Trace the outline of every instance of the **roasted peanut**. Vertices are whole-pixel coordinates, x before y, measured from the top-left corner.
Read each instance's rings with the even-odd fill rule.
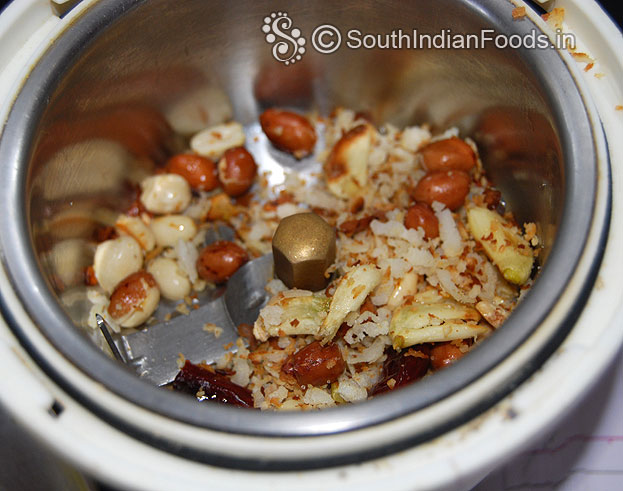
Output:
[[[174,259],[158,257],[149,263],[147,270],[154,278],[158,286],[163,297],[176,301],[181,300],[190,294],[191,289],[191,285],[190,281]]]
[[[118,235],[127,235],[135,239],[145,251],[150,251],[155,247],[156,243],[153,233],[147,225],[139,217],[122,214],[120,215],[115,223],[115,229]]]
[[[275,109],[268,109],[260,115],[260,123],[264,132],[273,145],[279,149],[292,154],[297,158],[304,157],[312,152],[316,141],[316,133],[312,124],[304,117],[298,114],[292,112]]]
[[[253,157],[244,147],[237,147],[226,151],[218,164],[218,177],[225,193],[232,197],[236,197],[242,195],[252,186],[257,170],[257,166]]]
[[[197,270],[200,277],[208,281],[216,283],[221,283],[227,280],[249,259],[246,251],[233,242],[227,241],[219,241],[204,248],[201,252],[197,261]]]
[[[160,297],[160,293],[155,280],[151,274],[142,270],[128,276],[117,285],[111,296],[108,311],[112,318],[116,320],[121,327],[135,327],[147,321],[157,307]]]
[[[182,177],[176,174],[161,174],[147,177],[141,184],[142,192],[139,199],[148,211],[156,214],[177,213],[183,211],[189,204],[191,200],[191,191],[188,182]]]
[[[433,142],[424,147],[421,152],[424,165],[428,171],[438,171],[459,170],[467,172],[473,168],[476,162],[476,157],[472,148],[462,140],[456,137],[452,137],[447,139]]]
[[[294,377],[299,385],[307,385],[322,386],[335,381],[341,375],[344,370],[346,365],[342,356],[339,346],[334,343],[323,346],[319,341],[315,341],[300,350],[288,358],[282,367],[282,371],[286,374]]]
[[[167,172],[182,176],[189,184],[191,188],[204,191],[210,191],[218,187],[218,181],[215,163],[209,158],[194,154],[180,154],[174,156],[167,161],[166,168]]]
[[[429,239],[434,238],[439,236],[439,222],[434,212],[428,204],[424,202],[417,202],[409,208],[405,217],[404,222],[405,227],[413,229],[422,228],[425,234],[425,238]]]
[[[192,239],[197,233],[197,228],[194,222],[190,217],[183,215],[166,215],[152,219],[150,227],[152,233],[155,238],[155,243],[161,247],[171,247],[175,246],[178,240],[182,240],[187,241]]]
[[[440,171],[436,172],[430,172],[420,180],[411,193],[412,198],[418,201],[424,202],[430,205],[435,201],[442,203],[448,208],[453,211],[459,208],[464,202],[469,190],[471,180],[469,174],[462,171]]]
[[[140,245],[135,239],[129,236],[123,236],[121,237],[103,242],[98,245],[94,257],[94,273],[101,287],[108,292],[111,292],[122,279],[137,271],[142,267],[143,257]]]
[[[203,130],[193,136],[190,142],[191,149],[198,154],[211,159],[218,159],[228,149],[244,145],[245,139],[244,129],[240,123],[234,122],[230,122],[210,127]]]
[[[447,342],[443,343],[437,343],[431,350],[430,357],[431,365],[434,370],[438,370],[450,365],[463,356],[464,354],[458,346],[452,342]]]

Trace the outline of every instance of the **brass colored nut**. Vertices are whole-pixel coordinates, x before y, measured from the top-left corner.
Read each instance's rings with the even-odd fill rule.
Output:
[[[284,218],[280,223],[274,235],[272,243],[276,276],[289,288],[296,288],[314,291],[321,290],[327,286],[329,279],[325,277],[325,271],[334,262],[336,254],[336,234],[334,229],[315,213],[301,213]]]

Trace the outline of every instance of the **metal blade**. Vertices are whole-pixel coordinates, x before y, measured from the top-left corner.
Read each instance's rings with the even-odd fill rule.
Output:
[[[253,323],[268,299],[265,286],[272,276],[273,260],[270,254],[253,260],[239,269],[228,282],[226,293],[222,296],[185,315],[180,315],[170,320],[156,324],[136,333],[121,336],[123,347],[130,364],[135,366],[140,376],[157,385],[164,385],[172,381],[179,370],[177,363],[180,354],[194,363],[201,362],[212,363],[228,351],[236,352],[235,342],[239,336],[236,327],[242,323]],[[214,324],[224,330],[218,338],[206,329],[207,323]]]

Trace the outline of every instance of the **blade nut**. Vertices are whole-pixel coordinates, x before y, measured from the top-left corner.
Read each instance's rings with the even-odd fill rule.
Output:
[[[289,288],[295,288],[316,291],[326,288],[330,278],[325,277],[325,271],[335,262],[336,250],[336,234],[334,229],[323,219],[315,213],[301,213],[284,218],[280,223],[274,235],[272,243],[276,276]]]

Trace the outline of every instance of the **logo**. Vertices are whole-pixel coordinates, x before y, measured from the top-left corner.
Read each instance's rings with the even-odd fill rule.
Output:
[[[265,35],[266,42],[272,45],[272,54],[275,59],[283,63],[287,66],[295,63],[301,60],[306,51],[305,46],[306,40],[301,34],[300,28],[292,28],[293,22],[286,12],[273,12],[263,20],[262,31]]]

